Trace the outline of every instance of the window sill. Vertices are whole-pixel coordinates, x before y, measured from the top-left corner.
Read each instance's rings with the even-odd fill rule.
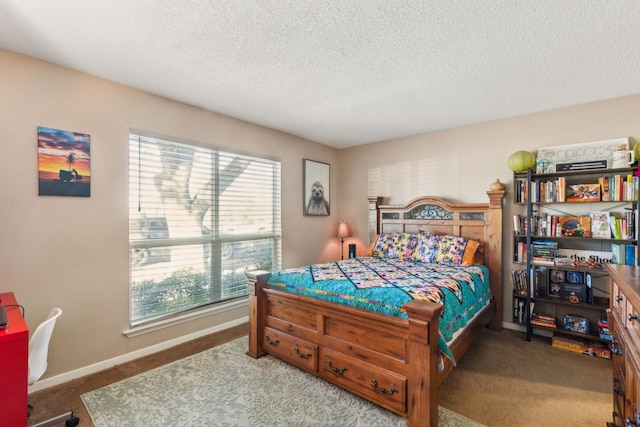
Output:
[[[248,307],[248,297],[246,298],[242,298],[220,304],[183,314],[179,316],[131,328],[123,331],[123,334],[129,338],[160,330],[191,321],[214,314],[243,307]]]

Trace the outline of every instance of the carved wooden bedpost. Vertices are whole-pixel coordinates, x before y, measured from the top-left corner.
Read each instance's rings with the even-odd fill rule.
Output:
[[[403,306],[407,313],[409,322],[407,360],[410,360],[408,376],[407,403],[409,427],[421,425],[432,426],[438,426],[438,397],[437,390],[439,385],[437,363],[439,357],[438,334],[438,321],[444,307],[440,304],[435,304],[425,301],[414,300],[407,303]]]
[[[489,266],[489,274],[491,287],[492,291],[498,287],[502,288],[502,237],[503,229],[502,206],[506,186],[498,180],[490,185],[490,190],[486,192],[489,197],[489,209],[488,216],[489,226],[486,232],[485,239],[485,256],[494,257],[500,257],[500,259],[485,259],[485,264]],[[498,292],[492,292],[496,302],[496,313],[489,325],[490,329],[501,330],[503,317],[502,306],[502,291]]]
[[[248,286],[249,306],[249,321],[250,325],[248,350],[246,354],[254,358],[263,357],[266,353],[263,346],[263,333],[266,314],[265,298],[258,298],[258,295],[262,293],[263,288],[267,286],[267,281],[270,275],[270,272],[260,271],[253,271],[246,274],[249,280]]]
[[[378,208],[382,200],[382,197],[368,197],[368,209],[369,213],[368,220],[368,228],[369,240],[368,245],[370,246],[373,241],[374,237],[380,233],[378,216],[379,212]]]

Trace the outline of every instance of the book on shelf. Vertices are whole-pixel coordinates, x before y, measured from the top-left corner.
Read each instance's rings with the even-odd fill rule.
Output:
[[[542,213],[541,215],[535,215],[531,216],[531,235],[539,237],[558,237],[562,235],[561,227],[559,226],[561,219],[561,217],[557,215],[550,215],[546,213]]]
[[[617,243],[612,243],[611,246],[612,257],[611,262],[614,264],[626,264],[626,245]]]
[[[596,183],[597,184],[593,184],[581,184],[569,185],[567,190],[566,201],[569,202],[597,202],[601,201],[600,190],[600,185]]]
[[[557,236],[561,235],[561,228],[558,228],[559,222],[559,218],[557,215],[554,215],[550,216],[550,225],[549,232],[548,236]]]
[[[558,242],[549,240],[534,240],[531,245],[532,247],[532,261],[534,264],[545,265],[554,265],[554,260],[555,260],[558,248]]]
[[[530,323],[533,325],[538,326],[555,329],[557,326],[556,321],[554,317],[542,315],[535,313],[533,313],[531,317]]]
[[[611,231],[612,236],[616,239],[628,239],[633,237],[635,233],[635,228],[632,223],[629,227],[628,221],[626,213],[624,218],[618,218],[611,214],[609,219]],[[630,231],[632,231],[631,235],[626,234]],[[633,218],[630,215],[629,218]]]
[[[558,253],[556,257],[554,260],[554,265],[557,266],[571,266],[571,258],[563,256],[559,256],[559,254]]]
[[[617,239],[621,238],[620,237],[620,233],[619,226],[614,216],[610,216],[609,221],[610,221],[610,225],[612,236]]]
[[[602,319],[598,322],[599,334],[600,338],[604,340],[612,341],[612,336],[609,329],[607,319],[605,318],[606,319]]]
[[[566,192],[567,186],[565,177],[559,177],[554,180],[542,180],[536,179],[531,181],[531,202],[536,203],[547,203],[564,202],[566,198]],[[519,185],[518,194],[516,198],[518,202],[525,203],[527,195],[526,192],[526,181],[524,181],[524,189],[519,181]]]
[[[629,239],[637,239],[636,232],[635,211],[631,210],[627,210],[625,213],[626,223],[626,238]]]
[[[621,176],[617,174],[609,178],[610,182],[610,197],[609,197],[611,201],[620,201],[621,199],[621,188],[622,190],[621,181]]]
[[[628,244],[626,245],[625,246],[625,264],[630,265],[636,265],[637,251],[637,245]]]
[[[557,200],[558,185],[557,181],[548,180],[550,181],[545,182],[544,193],[540,195],[543,196],[543,201],[549,203],[556,202]]]
[[[623,245],[616,243],[611,243],[611,254],[612,252],[611,263],[614,264],[624,264],[624,259],[625,255],[624,250],[621,249]]]
[[[514,295],[523,296],[527,296],[527,288],[528,288],[526,271],[524,268],[519,270],[511,270],[514,293]]]
[[[514,248],[514,262],[519,263],[525,263],[527,260],[527,246],[526,242],[522,241],[519,241],[515,243]]]
[[[609,187],[610,182],[608,178],[609,177],[602,177],[598,178],[598,182],[600,186],[601,194],[601,200],[604,201],[608,201],[610,200],[610,196]]]
[[[558,242],[552,240],[540,239],[536,239],[531,243],[535,246],[542,248],[548,248],[557,249],[558,245]]]
[[[610,216],[609,212],[605,211],[599,212],[590,212],[592,238],[611,238],[611,228],[609,220]]]
[[[526,301],[520,298],[514,298],[514,321],[518,323],[522,323],[526,320],[525,305]]]
[[[547,218],[547,214],[545,213],[541,215],[536,217],[535,218],[535,223],[533,226],[536,231],[535,230],[535,234],[532,230],[532,235],[547,236],[547,225],[548,223]]]
[[[625,177],[618,174],[609,177],[605,177],[603,184],[608,184],[608,191],[603,194],[603,201],[634,201],[638,200],[638,193],[640,181],[640,177],[632,174],[627,174]]]
[[[545,315],[537,313],[536,312],[533,316],[533,318],[535,318],[546,321],[555,323],[556,322],[556,318],[552,316]]]
[[[547,322],[536,320],[538,319],[532,319],[530,323],[535,326],[549,328],[555,329],[556,328],[556,324],[554,323]]]
[[[516,193],[515,195],[516,203],[520,203],[522,204],[527,203],[527,195],[528,189],[527,180],[521,178],[516,180],[517,186]]]
[[[582,237],[585,231],[591,232],[591,220],[590,216],[565,216],[560,219],[560,224],[562,231],[562,235],[572,237],[570,236]]]
[[[612,336],[610,332],[602,332],[602,330],[599,334],[599,335],[602,340],[606,340],[611,341],[613,340]]]
[[[559,177],[557,181],[558,181],[557,201],[560,202],[565,202],[566,200],[566,178],[564,177]]]
[[[548,269],[545,267],[536,267],[534,273],[534,285],[533,287],[534,297],[538,298],[540,297],[545,299],[548,295]]]
[[[535,257],[535,255],[532,259],[532,263],[535,265],[546,266],[554,266],[555,264],[554,259],[556,258],[551,258],[541,257],[543,256]]]
[[[521,215],[517,214],[513,215],[513,220],[514,232],[516,235],[520,235],[524,234],[523,231],[523,226],[522,219]]]

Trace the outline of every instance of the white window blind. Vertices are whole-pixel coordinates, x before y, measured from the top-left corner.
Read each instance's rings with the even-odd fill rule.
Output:
[[[130,324],[134,326],[174,315],[200,307],[247,295],[246,272],[253,269],[273,270],[281,267],[280,184],[280,163],[272,160],[131,134],[129,187],[130,201]]]

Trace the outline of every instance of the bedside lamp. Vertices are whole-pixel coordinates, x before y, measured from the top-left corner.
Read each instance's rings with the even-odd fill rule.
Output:
[[[351,236],[347,225],[345,221],[341,220],[339,224],[337,236],[341,241],[341,257],[342,261],[344,258],[343,254],[344,246],[344,239]]]

